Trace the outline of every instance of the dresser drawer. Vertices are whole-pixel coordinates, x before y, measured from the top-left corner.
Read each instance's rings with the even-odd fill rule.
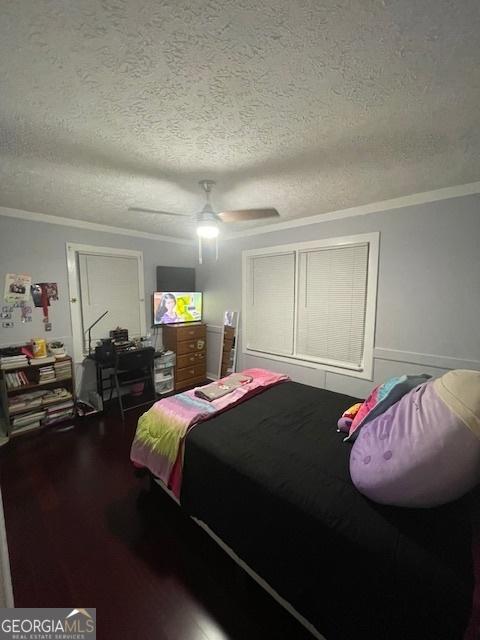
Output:
[[[206,351],[201,351],[199,352],[193,352],[186,355],[182,355],[178,356],[177,361],[177,368],[181,369],[182,368],[189,367],[193,365],[198,364],[205,362]]]
[[[178,327],[176,331],[177,341],[182,341],[189,340],[193,338],[206,338],[206,326],[204,325],[196,326],[192,326]]]
[[[206,346],[206,338],[199,338],[194,340],[188,340],[180,342],[177,342],[176,349],[177,358],[181,355],[204,351]]]
[[[201,363],[189,367],[178,369],[176,371],[176,381],[180,382],[190,380],[188,379],[198,378],[206,375],[206,368],[205,363]]]

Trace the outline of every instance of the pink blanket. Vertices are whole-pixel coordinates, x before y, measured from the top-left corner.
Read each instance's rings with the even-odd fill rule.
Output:
[[[261,369],[254,368],[245,370],[241,373],[252,380],[219,399],[209,401],[196,397],[193,389],[159,401],[140,417],[131,450],[131,460],[138,466],[147,468],[168,486],[178,498],[180,494],[183,460],[183,444],[188,431],[198,424],[224,411],[272,386],[287,380],[288,376]],[[228,380],[227,376],[217,382],[221,383]]]

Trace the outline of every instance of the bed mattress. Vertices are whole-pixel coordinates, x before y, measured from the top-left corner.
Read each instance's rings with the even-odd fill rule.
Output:
[[[335,429],[337,418],[358,399],[292,382],[285,382],[194,428],[186,438],[181,504],[190,515],[201,520],[245,562],[329,640],[368,637],[374,639],[461,638],[470,613],[473,582],[470,547],[471,533],[466,501],[461,501],[435,509],[419,510],[386,507],[372,503],[355,489],[348,474],[350,446]]]

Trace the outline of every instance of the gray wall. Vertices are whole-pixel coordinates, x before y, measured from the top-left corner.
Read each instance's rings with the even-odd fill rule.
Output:
[[[193,246],[107,233],[6,217],[0,215],[0,284],[3,298],[4,277],[6,273],[29,273],[35,282],[57,282],[59,289],[59,300],[50,304],[49,317],[52,323],[52,332],[46,333],[42,322],[43,314],[41,308],[33,309],[33,319],[31,323],[21,324],[20,319],[20,310],[14,309],[14,328],[3,328],[0,322],[0,345],[22,343],[34,337],[44,337],[49,340],[60,339],[64,341],[70,354],[73,353],[66,256],[66,242],[137,250],[143,252],[147,329],[151,320],[151,295],[156,287],[156,276],[155,267],[159,265],[182,266],[196,266],[196,252]],[[76,369],[77,379],[77,388],[84,387],[92,388],[93,380],[91,368],[87,366],[88,374],[83,380],[83,367],[79,364]]]
[[[374,381],[379,382],[386,377],[399,373],[425,371],[437,376],[448,368],[480,368],[480,196],[473,195],[395,210],[321,223],[234,240],[221,240],[219,262],[215,263],[210,255],[198,272],[199,286],[204,289],[207,320],[211,325],[219,325],[225,308],[241,309],[241,250],[288,243],[376,231],[380,231],[380,252],[376,323]],[[362,396],[372,388],[372,382],[310,368],[240,354],[241,366],[263,366],[287,372],[300,382]],[[210,354],[219,353],[212,345],[219,335],[210,331]],[[210,356],[207,370],[215,372],[218,362]]]

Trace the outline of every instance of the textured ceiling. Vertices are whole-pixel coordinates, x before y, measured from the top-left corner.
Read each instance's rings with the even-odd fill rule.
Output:
[[[480,179],[480,3],[476,0],[349,0],[340,1],[294,0],[34,0],[0,0],[0,205],[171,235],[189,235],[189,227],[152,215],[126,212],[129,206],[165,209],[182,213],[197,211],[203,203],[197,180],[212,177],[218,181],[213,203],[219,208],[275,206],[286,220]]]

